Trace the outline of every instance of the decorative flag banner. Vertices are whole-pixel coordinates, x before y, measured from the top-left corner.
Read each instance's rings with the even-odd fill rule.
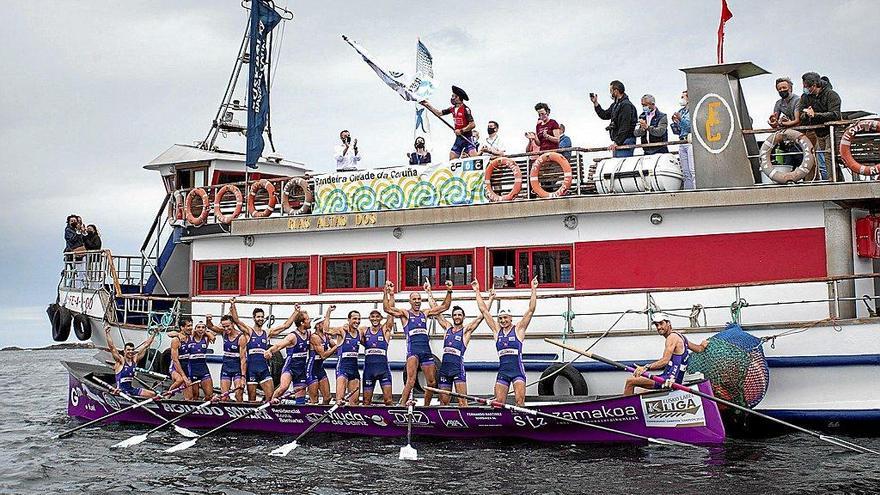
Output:
[[[733,16],[732,12],[730,11],[726,0],[721,0],[721,13],[720,22],[717,35],[717,44],[716,51],[718,64],[724,64],[724,54],[723,50],[724,40],[724,34],[725,23],[730,20]]]
[[[425,45],[419,40],[417,40],[416,63],[416,75],[412,87],[415,85],[414,94],[423,100],[427,100],[433,93],[435,89],[433,80],[434,76],[432,63],[433,59],[431,54]],[[426,109],[419,104],[415,102],[415,122],[413,139],[421,138],[425,140],[426,149],[431,152],[432,149],[430,123]]]
[[[368,55],[365,49],[356,42],[343,35],[342,38],[354,49],[382,80],[382,81],[401,96],[405,101],[414,101],[418,102],[422,99],[415,95],[410,88],[411,84],[403,83],[404,73],[386,71],[374,62],[372,57]]]
[[[280,21],[282,17],[264,0],[252,0],[251,5],[251,13],[249,31],[249,50],[250,56],[248,93],[247,97],[248,111],[246,158],[246,166],[257,169],[256,164],[264,149],[263,133],[267,122],[269,112],[268,67],[268,61],[267,36]]]

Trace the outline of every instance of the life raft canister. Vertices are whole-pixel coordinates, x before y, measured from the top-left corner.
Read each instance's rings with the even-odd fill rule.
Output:
[[[214,208],[214,214],[217,221],[223,224],[229,224],[242,213],[243,201],[243,195],[239,188],[232,184],[226,184],[219,189],[215,195]],[[234,195],[235,203],[234,211],[228,215],[223,214],[220,207],[223,197],[230,192]]]
[[[843,134],[840,140],[839,153],[846,166],[854,173],[865,176],[871,176],[880,175],[880,163],[872,165],[862,165],[853,158],[851,151],[851,143],[857,133],[864,132],[876,133],[880,131],[880,121],[876,120],[861,120],[849,126]]]
[[[282,192],[282,210],[284,214],[297,215],[306,214],[310,212],[313,204],[313,194],[309,186],[308,180],[302,177],[297,177],[289,180],[286,184]],[[300,208],[294,210],[293,206],[291,203],[291,197],[294,193],[296,186],[303,190],[304,198]]]
[[[192,188],[186,196],[184,210],[186,221],[194,226],[200,226],[206,221],[210,207],[210,201],[207,192],[202,188]],[[196,217],[193,212],[193,199],[197,196],[201,199],[202,207],[201,213]]]
[[[760,151],[760,166],[763,173],[776,183],[783,184],[796,182],[804,179],[812,173],[816,160],[812,144],[804,134],[794,129],[786,129],[775,132],[764,141]],[[803,151],[801,164],[790,172],[782,172],[776,169],[772,162],[773,148],[785,141],[794,141]]]
[[[492,160],[486,168],[484,178],[484,185],[486,197],[490,202],[509,201],[516,198],[522,187],[522,172],[514,161],[505,157],[499,157]],[[498,167],[508,168],[514,173],[514,181],[511,191],[504,195],[500,195],[493,190],[491,183],[491,179],[494,172]]]
[[[548,152],[541,155],[533,164],[530,171],[529,183],[532,191],[540,198],[554,198],[566,195],[572,184],[573,178],[572,173],[572,169],[568,161],[561,154],[554,152]],[[540,178],[541,168],[551,162],[555,163],[562,169],[563,175],[562,185],[555,192],[549,192],[544,189],[540,182]]]
[[[274,185],[266,179],[259,179],[252,184],[248,197],[247,204],[248,212],[251,217],[262,218],[271,215],[277,202],[277,199],[275,195],[276,190]],[[256,192],[262,189],[265,189],[268,195],[268,203],[266,208],[260,210],[256,210],[255,201]]]

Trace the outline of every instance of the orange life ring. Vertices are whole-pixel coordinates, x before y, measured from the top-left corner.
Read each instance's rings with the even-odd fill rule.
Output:
[[[258,218],[262,218],[271,215],[277,202],[275,194],[276,189],[274,185],[266,179],[259,179],[252,184],[248,197],[247,206],[249,215]],[[269,197],[267,207],[258,211],[255,206],[255,193],[261,189],[265,189]]]
[[[210,202],[208,194],[203,188],[192,188],[187,194],[185,201],[185,205],[184,212],[186,221],[192,225],[197,226],[201,225],[206,221],[210,208]],[[194,215],[192,210],[193,206],[193,198],[198,195],[202,202],[202,210],[198,218]]]
[[[531,168],[529,180],[531,189],[539,198],[554,198],[566,195],[572,184],[573,178],[571,166],[565,158],[561,154],[554,152],[548,152],[541,155],[533,164]],[[539,178],[541,169],[544,165],[551,161],[560,166],[564,174],[562,185],[555,191],[551,193],[547,191],[541,186]]]
[[[232,184],[226,184],[219,189],[215,195],[214,208],[214,214],[217,221],[227,225],[240,215],[243,207],[243,195],[240,189],[236,186]],[[233,212],[228,215],[224,215],[221,211],[221,202],[224,196],[231,192],[235,198],[235,207]]]
[[[516,198],[522,187],[522,173],[517,164],[511,159],[504,157],[499,157],[492,160],[486,168],[484,176],[484,186],[487,199],[491,202],[508,201]],[[491,183],[491,179],[494,172],[499,167],[509,168],[513,171],[514,177],[514,182],[511,191],[506,194],[502,195],[497,194],[493,189]]]
[[[854,173],[865,176],[871,176],[880,175],[880,163],[869,166],[861,164],[854,159],[851,153],[851,142],[855,135],[861,132],[868,132],[875,133],[880,132],[880,120],[861,120],[849,126],[843,134],[840,140],[839,153],[846,166]]]
[[[185,196],[181,190],[177,190],[173,192],[168,205],[168,223],[173,225],[184,219],[184,214]]]
[[[284,214],[299,215],[309,213],[313,204],[314,197],[309,185],[308,180],[302,177],[297,177],[289,180],[282,191],[282,210]],[[299,209],[294,210],[289,198],[293,194],[295,186],[303,189],[304,200]]]

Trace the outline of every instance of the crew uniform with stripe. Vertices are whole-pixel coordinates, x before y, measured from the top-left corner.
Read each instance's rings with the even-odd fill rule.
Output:
[[[189,365],[189,377],[192,382],[199,382],[211,378],[210,372],[206,360],[206,356],[209,346],[208,337],[204,336],[199,340],[191,340],[188,345]]]
[[[136,363],[134,362],[124,362],[121,370],[115,374],[116,384],[120,391],[131,396],[136,397],[141,396],[142,389],[131,385],[134,379]]]
[[[427,326],[427,319],[425,313],[421,311],[415,312],[407,309],[407,322],[403,329],[406,337],[407,345],[407,359],[412,356],[417,356],[420,366],[426,366],[435,364],[429,342],[430,341]]]
[[[306,384],[309,386],[328,377],[324,365],[324,359],[318,354],[314,350],[310,350],[307,365],[307,375]],[[322,341],[323,351],[328,351],[331,347],[330,339],[325,333],[320,337]]]
[[[451,390],[454,383],[466,383],[466,374],[463,359],[466,348],[464,341],[464,328],[460,327],[450,326],[446,331],[444,342],[442,361],[439,371],[439,388],[447,390]]]
[[[243,377],[241,366],[239,338],[241,334],[234,334],[233,338],[229,339],[225,332],[222,336],[223,340],[223,360],[220,373],[221,381],[234,381]]]
[[[343,376],[348,380],[359,380],[360,376],[358,368],[358,354],[360,343],[360,335],[358,331],[352,336],[347,329],[343,334],[343,341],[337,350],[337,355],[338,359],[336,371],[337,377]]]
[[[373,327],[366,330],[363,337],[363,343],[365,350],[365,362],[363,376],[363,387],[364,391],[374,389],[377,381],[382,387],[391,385],[391,372],[387,357],[388,342],[380,324],[380,327]]]
[[[522,342],[517,336],[515,326],[512,326],[506,333],[503,329],[499,329],[496,341],[496,348],[499,359],[499,369],[496,380],[497,384],[508,386],[517,381],[526,381],[525,372],[522,359]]]
[[[189,376],[189,347],[190,339],[185,340],[179,336],[177,338],[180,343],[178,347],[178,359],[181,365],[184,369],[177,371],[188,378]],[[172,359],[170,363],[168,373],[170,377],[175,371],[175,363]]]
[[[296,341],[293,345],[287,348],[287,355],[283,369],[281,374],[289,374],[291,377],[291,383],[294,388],[306,387],[309,356],[309,335],[307,331],[304,337],[295,331],[292,335],[295,335]]]
[[[269,348],[269,342],[268,333],[264,331],[258,334],[255,328],[251,333],[247,345],[247,384],[258,384],[272,379],[271,373],[263,352]]]
[[[664,372],[657,376],[665,381],[671,378],[677,383],[682,383],[686,371],[690,353],[688,341],[683,335],[677,332],[673,332],[681,338],[683,343],[683,350],[682,354],[673,354],[663,371]],[[658,389],[663,388],[663,384],[654,382],[653,388]]]

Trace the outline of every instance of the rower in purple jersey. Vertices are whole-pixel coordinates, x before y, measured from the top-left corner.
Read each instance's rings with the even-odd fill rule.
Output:
[[[443,303],[424,312],[420,310],[422,301],[420,292],[412,292],[409,297],[410,309],[404,310],[394,307],[394,284],[390,281],[386,281],[383,306],[386,313],[401,320],[407,343],[406,375],[407,379],[402,392],[400,405],[404,405],[408,402],[410,394],[415,385],[419,368],[424,373],[427,386],[436,387],[436,367],[429,343],[429,337],[427,327],[427,318],[435,316],[448,310],[451,304],[452,282],[448,280],[445,283],[447,293]],[[431,403],[432,392],[427,389],[424,393],[424,403],[427,407]]]
[[[327,326],[324,332],[336,339],[337,347],[336,390],[336,401],[340,402],[345,398],[347,393],[353,392],[349,399],[349,405],[356,405],[359,399],[360,375],[358,368],[358,358],[361,336],[359,327],[361,318],[359,311],[349,311],[346,324],[340,327],[331,328]],[[326,312],[328,316],[335,309],[335,305],[331,305]]]
[[[220,373],[221,401],[229,401],[228,391],[235,386],[235,397],[237,402],[243,402],[243,398],[247,365],[247,355],[246,351],[248,338],[244,333],[234,327],[234,323],[230,315],[222,315],[220,327],[212,324],[212,317],[209,313],[206,317],[206,323],[209,329],[222,336],[223,344],[223,360]]]
[[[664,354],[660,359],[644,366],[636,367],[632,376],[628,378],[625,383],[624,395],[634,395],[636,386],[647,389],[670,388],[673,383],[681,383],[685,374],[690,351],[695,352],[703,352],[708,345],[708,341],[704,340],[699,344],[690,343],[682,334],[673,331],[668,317],[665,313],[655,312],[652,316],[652,322],[658,333],[665,338]],[[664,379],[665,383],[661,385],[650,379],[641,375],[647,371],[663,369],[663,373],[657,376]]]
[[[439,371],[439,389],[444,390],[452,390],[453,386],[458,394],[467,394],[466,374],[463,359],[472,334],[484,320],[482,313],[465,326],[464,324],[465,312],[461,306],[452,306],[452,323],[450,323],[442,314],[436,316],[437,321],[446,332],[444,342],[442,361]],[[447,393],[441,393],[439,397],[442,405],[449,405],[451,396]],[[428,295],[429,304],[433,307],[436,303],[431,292],[430,287],[426,285],[425,289]],[[490,294],[487,306],[491,307],[496,296],[494,287],[490,289]],[[460,407],[467,407],[467,399],[459,398],[458,403]]]
[[[361,328],[361,342],[364,347],[365,356],[363,378],[363,389],[364,405],[371,405],[376,383],[378,382],[382,389],[383,401],[386,406],[393,405],[391,373],[387,356],[388,345],[392,337],[393,323],[393,317],[389,315],[384,324],[382,313],[377,310],[372,310],[369,315],[369,325]]]
[[[194,327],[191,338],[188,345],[189,363],[189,376],[191,384],[191,396],[193,400],[199,400],[201,390],[204,394],[205,401],[213,398],[213,384],[212,377],[208,368],[206,360],[208,349],[215,339],[213,332],[208,331],[205,323],[199,322]]]
[[[273,399],[277,399],[293,385],[295,403],[303,406],[306,402],[307,365],[309,356],[311,319],[308,312],[297,309],[294,319],[295,330],[278,343],[273,345],[264,352],[264,356],[268,361],[274,352],[278,352],[282,349],[287,349],[287,355],[281,376],[280,382],[273,395]]]
[[[132,384],[135,374],[136,363],[144,356],[154,340],[155,334],[151,333],[146,341],[141,344],[139,350],[135,347],[133,343],[125,343],[123,353],[121,355],[116,348],[110,335],[111,327],[105,324],[104,328],[107,344],[110,352],[114,360],[114,369],[116,381],[116,387],[122,392],[132,397],[136,397],[151,398],[157,396],[153,391],[133,386]]]
[[[178,331],[167,333],[171,337],[170,346],[171,361],[169,373],[172,379],[172,383],[168,390],[177,388],[184,385],[183,394],[185,400],[192,400],[191,382],[189,376],[189,344],[191,337],[193,322],[192,318],[188,316],[181,316],[178,322]]]
[[[536,276],[531,282],[531,293],[529,304],[520,321],[514,326],[510,312],[504,309],[499,311],[497,321],[493,319],[486,304],[481,295],[478,281],[474,280],[472,284],[479,309],[493,333],[499,358],[499,369],[495,386],[495,400],[499,402],[505,402],[511,385],[514,389],[515,401],[517,406],[522,406],[525,401],[525,391],[526,379],[522,359],[522,348],[527,328],[536,308],[536,301],[538,281]]]
[[[307,366],[307,384],[309,404],[317,404],[319,393],[323,404],[329,404],[331,399],[329,379],[324,366],[324,360],[333,355],[339,347],[339,343],[333,343],[330,338],[324,331],[328,324],[330,311],[329,306],[327,312],[323,315],[316,318],[313,322],[314,331],[310,334],[310,343],[311,347],[309,359]]]

